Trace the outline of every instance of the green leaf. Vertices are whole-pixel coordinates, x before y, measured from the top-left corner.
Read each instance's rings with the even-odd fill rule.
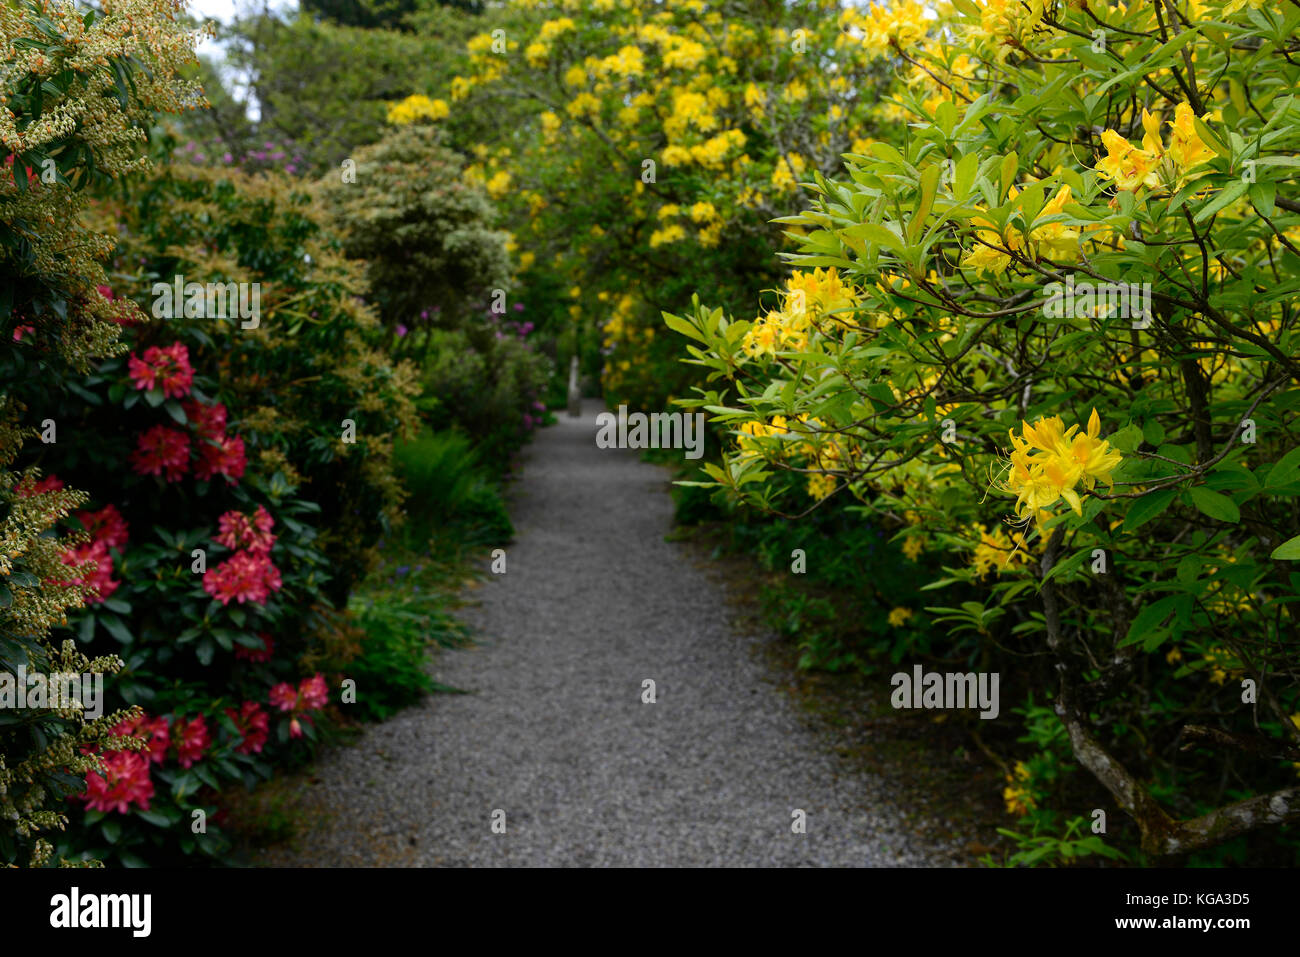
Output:
[[[1219,155],[1225,158],[1231,158],[1231,151],[1205,122],[1201,118],[1193,117],[1194,126],[1201,139],[1213,150]]]
[[[1144,433],[1142,428],[1135,424],[1130,424],[1108,438],[1110,445],[1118,451],[1127,453],[1135,451],[1144,439]]]
[[[1280,560],[1295,561],[1300,560],[1300,535],[1297,535],[1278,546],[1270,555],[1271,559]]]
[[[1194,222],[1198,224],[1209,218],[1248,192],[1249,184],[1241,181],[1236,181],[1221,190],[1212,200],[1198,210],[1194,217]]]
[[[1149,638],[1149,633],[1161,625],[1173,610],[1173,606],[1180,596],[1176,595],[1167,595],[1144,607],[1132,621],[1125,637],[1120,644],[1121,648]]]
[[[172,822],[166,815],[154,810],[136,810],[134,814],[157,827],[166,828],[171,826]]]
[[[1124,520],[1123,531],[1128,532],[1134,530],[1163,512],[1176,497],[1178,493],[1172,489],[1161,489],[1149,493],[1135,500]]]
[[[688,321],[663,311],[662,315],[666,325],[671,329],[681,334],[707,344],[708,339]]]
[[[116,615],[110,614],[102,614],[99,618],[111,635],[123,644],[129,644],[134,640],[131,631],[127,627]]]
[[[1292,450],[1285,455],[1270,469],[1265,482],[1266,488],[1274,488],[1290,484],[1300,478],[1300,447]]]
[[[1240,513],[1236,504],[1227,496],[1213,491],[1203,486],[1194,486],[1189,491],[1192,502],[1200,512],[1213,519],[1234,524],[1240,521]]]

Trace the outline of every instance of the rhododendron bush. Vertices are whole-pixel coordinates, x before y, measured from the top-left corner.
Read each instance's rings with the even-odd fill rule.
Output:
[[[784,221],[804,234],[790,276],[750,319],[698,302],[690,315],[667,317],[711,382],[685,405],[707,409],[732,435],[724,461],[708,467],[710,485],[757,506],[795,511],[854,499],[895,532],[910,559],[944,567],[909,604],[947,634],[950,652],[972,662],[995,654],[1005,679],[1029,701],[1021,712],[1039,752],[1009,775],[1007,809],[1040,822],[1090,819],[1094,804],[1046,812],[1058,774],[1087,770],[1104,788],[1097,806],[1135,821],[1144,854],[1194,852],[1300,816],[1300,687],[1295,669],[1300,441],[1296,295],[1300,284],[1300,69],[1295,62],[1300,6],[1237,0],[1143,4],[956,0],[938,13],[908,2],[844,11],[842,36],[901,78],[888,104],[907,118],[879,141],[855,146],[833,177],[807,171],[812,207]]]
[[[150,157],[167,157],[174,145],[164,134],[145,147],[154,118],[203,104],[198,88],[178,78],[197,38],[176,25],[174,4],[129,0],[99,11],[21,2],[0,7],[6,62],[0,130],[9,159],[0,178],[0,321],[0,672],[105,674],[103,716],[92,720],[76,706],[0,708],[0,863],[103,862],[134,865],[176,862],[189,855],[222,860],[231,846],[222,826],[227,789],[252,785],[310,752],[339,676],[328,669],[347,658],[329,650],[350,590],[368,568],[379,536],[400,516],[401,490],[388,464],[393,441],[413,427],[416,375],[369,344],[378,335],[362,281],[321,228],[309,196],[237,174],[151,171]],[[260,285],[260,323],[205,316],[159,317],[153,284],[178,276]]]
[[[129,174],[148,162],[139,145],[156,112],[178,112],[202,103],[197,89],[179,75],[192,61],[196,37],[174,21],[172,2],[126,0],[105,10],[87,11],[68,5],[16,2],[0,5],[0,43],[5,63],[0,114],[0,153],[6,154],[0,181],[0,376],[0,576],[0,668],[11,674],[24,667],[34,672],[116,672],[124,663],[117,654],[89,659],[66,637],[51,634],[101,585],[111,592],[105,552],[121,535],[112,511],[85,516],[97,534],[94,542],[65,533],[68,516],[86,503],[87,492],[68,487],[33,464],[32,443],[47,437],[38,401],[89,371],[98,359],[117,353],[118,323],[130,319],[135,307],[102,294],[111,239],[87,227],[80,217],[90,188]],[[0,713],[0,861],[39,864],[51,860],[54,833],[66,823],[66,799],[82,791],[88,775],[107,771],[91,753],[115,722],[113,714],[89,722],[79,707],[32,708]]]

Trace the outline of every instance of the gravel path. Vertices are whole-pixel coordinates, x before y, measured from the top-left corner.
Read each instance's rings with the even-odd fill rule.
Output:
[[[582,419],[567,418],[539,434],[529,451],[513,510],[518,540],[507,548],[507,573],[494,576],[476,593],[482,604],[461,613],[479,636],[470,649],[439,652],[433,667],[437,680],[474,693],[434,696],[323,758],[304,799],[320,822],[295,851],[270,852],[263,862],[276,865],[547,866],[908,866],[941,863],[886,807],[887,782],[848,774],[776,686],[756,646],[762,639],[735,634],[719,584],[701,575],[682,546],[665,542],[673,514],[665,470],[641,462],[634,451],[597,449],[595,442],[597,403],[587,402]],[[793,810],[807,812],[806,834],[792,833]],[[505,811],[506,834],[493,833],[490,820],[495,810]],[[642,703],[643,680],[656,682],[657,702]]]

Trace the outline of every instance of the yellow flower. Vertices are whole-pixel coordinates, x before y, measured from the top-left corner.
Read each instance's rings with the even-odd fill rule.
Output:
[[[1040,418],[1033,426],[1022,421],[1022,436],[1010,433],[1013,449],[1003,478],[994,484],[1000,491],[1017,496],[1016,513],[1023,518],[1033,517],[1041,528],[1050,516],[1049,509],[1061,498],[1078,514],[1082,514],[1081,501],[1074,487],[1080,484],[1089,492],[1098,481],[1110,485],[1112,472],[1122,461],[1122,453],[1110,448],[1109,443],[1099,437],[1100,421],[1097,411],[1093,409],[1085,432],[1079,433],[1077,424],[1066,430],[1059,416]]]
[[[1027,814],[1036,804],[1028,785],[1031,775],[1029,770],[1023,762],[1017,761],[1013,773],[1006,776],[1008,784],[1003,795],[1008,813],[1019,815]]]
[[[1154,187],[1159,183],[1155,170],[1159,162],[1159,156],[1148,151],[1135,148],[1123,137],[1112,129],[1102,133],[1102,141],[1108,152],[1107,156],[1098,161],[1095,168],[1103,176],[1114,181],[1120,189],[1134,191],[1140,186]]]
[[[921,536],[909,536],[904,542],[902,546],[902,552],[908,559],[914,561],[921,555],[924,550],[924,544]]]
[[[976,227],[976,237],[978,241],[962,260],[961,266],[983,272],[1003,273],[1012,262],[1011,253],[1022,250],[1023,244],[1020,234],[1014,229],[1007,229],[1005,234],[999,232],[993,222],[981,216],[971,218],[971,224]]]
[[[511,174],[503,170],[495,173],[486,183],[486,190],[492,198],[498,199],[505,195],[509,190],[511,179]]]
[[[717,218],[717,212],[712,203],[705,201],[700,201],[692,205],[690,212],[691,219],[697,223],[707,223],[712,221]]]
[[[660,230],[656,230],[652,233],[649,241],[652,248],[684,239],[686,235],[685,230],[679,225],[674,224]]]
[[[913,616],[913,612],[910,608],[902,607],[896,607],[888,614],[888,623],[893,627],[899,627],[903,625]]]
[[[1189,103],[1179,103],[1175,110],[1175,118],[1170,124],[1172,129],[1168,153],[1180,170],[1185,171],[1209,161],[1216,154],[1201,139],[1194,125],[1195,115]]]
[[[823,473],[813,473],[808,476],[808,494],[813,498],[820,501],[828,497],[835,490],[836,481],[833,476]]]
[[[387,122],[398,125],[406,125],[423,119],[438,120],[446,118],[449,114],[449,106],[444,100],[438,99],[434,100],[422,94],[414,94],[402,100],[387,104]]]
[[[1032,231],[1030,238],[1041,245],[1050,258],[1057,260],[1076,260],[1079,255],[1079,241],[1080,235],[1078,229],[1062,223],[1050,223]],[[1040,214],[1042,218],[1063,213],[1065,205],[1071,202],[1071,188],[1065,184],[1047,203]]]

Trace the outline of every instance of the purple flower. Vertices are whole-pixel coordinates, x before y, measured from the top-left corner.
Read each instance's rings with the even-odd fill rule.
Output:
[[[231,164],[235,160],[232,154],[226,151],[221,158],[222,163],[227,165]]]
[[[398,337],[404,337],[409,332],[408,328],[403,324],[399,323],[396,327],[395,331]]]
[[[516,302],[513,306],[514,311],[519,312],[524,310],[524,304],[522,303]]]
[[[427,320],[429,317],[429,310],[426,309],[421,312],[421,318]]]
[[[296,173],[296,168],[294,164],[290,164],[286,166],[286,172],[292,175]]]

